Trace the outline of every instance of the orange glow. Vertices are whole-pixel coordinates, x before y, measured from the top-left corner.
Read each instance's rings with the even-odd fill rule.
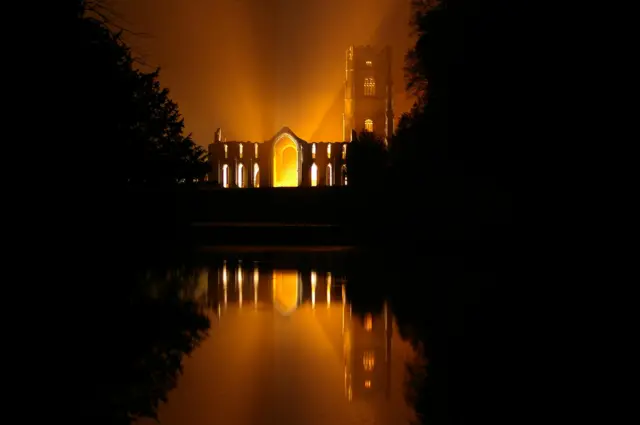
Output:
[[[241,144],[239,144],[239,156],[242,160],[243,156],[243,145]]]
[[[370,380],[366,380],[364,383],[364,387],[368,389],[371,388],[371,382]]]
[[[368,351],[363,354],[363,366],[365,371],[372,371],[374,367],[375,363],[375,356],[373,351]]]
[[[329,308],[331,304],[331,292],[332,276],[330,272],[327,275],[327,307]]]
[[[259,156],[259,145],[256,143],[254,146],[254,157],[257,159]]]
[[[327,158],[331,158],[331,144],[328,144],[327,147]]]
[[[143,54],[149,67],[161,66],[161,83],[170,89],[185,117],[186,133],[193,132],[196,141],[204,145],[213,135],[217,127],[222,127],[228,140],[266,141],[284,124],[294,129],[301,138],[310,141],[342,140],[342,114],[345,50],[352,44],[392,44],[396,116],[400,116],[413,102],[404,92],[403,68],[404,55],[413,43],[408,24],[411,14],[410,1],[386,0],[347,0],[343,2],[320,0],[297,1],[285,6],[262,0],[248,0],[241,2],[230,0],[207,1],[201,0],[189,2],[189,8],[179,8],[178,0],[138,0],[114,2],[132,34],[150,34],[151,38],[125,34],[138,54]],[[269,31],[283,27],[296,36],[276,37]],[[238,31],[237,22],[247,22],[256,31]],[[328,30],[332,22],[340,23],[341,31]],[[341,24],[357,19],[357,25]],[[166,36],[168,27],[176,37]],[[209,19],[219,17],[213,26]]]
[[[371,313],[367,313],[365,316],[364,323],[365,330],[370,331],[372,330],[372,317]]]

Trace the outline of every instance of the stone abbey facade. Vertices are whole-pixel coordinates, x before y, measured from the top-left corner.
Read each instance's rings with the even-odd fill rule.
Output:
[[[380,50],[370,46],[351,46],[346,52],[346,73],[344,93],[345,101],[343,117],[343,140],[332,142],[309,142],[298,138],[291,129],[284,127],[272,138],[265,142],[228,142],[224,140],[220,128],[216,133],[214,142],[209,145],[209,156],[212,170],[208,177],[209,182],[216,182],[225,188],[323,186],[347,185],[347,145],[358,131],[372,132],[386,140],[392,136],[394,119],[392,98],[391,63],[391,51],[388,46]]]
[[[224,188],[271,187],[323,186],[347,185],[346,166],[347,142],[325,143],[310,143],[299,138],[289,129],[285,127],[267,142],[223,142],[219,130],[215,142],[209,146],[212,175],[208,181],[217,181]]]

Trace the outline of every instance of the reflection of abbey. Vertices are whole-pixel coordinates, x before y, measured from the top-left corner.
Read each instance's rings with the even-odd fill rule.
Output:
[[[224,321],[227,315],[247,311],[273,310],[283,316],[312,314],[315,319],[326,324],[326,331],[343,346],[337,348],[341,352],[345,395],[348,400],[367,398],[388,398],[390,389],[391,343],[393,332],[392,317],[385,304],[382,311],[376,314],[366,313],[363,317],[352,314],[351,306],[346,297],[345,281],[327,271],[277,269],[256,263],[246,264],[236,261],[230,262],[224,261],[222,266],[202,272],[196,289],[190,294],[184,295],[217,311],[218,320]]]
[[[221,129],[217,130],[214,142],[209,145],[209,156],[212,170],[207,179],[212,182],[216,181],[224,188],[321,186],[347,185],[346,167],[347,145],[355,133],[362,131],[372,132],[386,140],[392,136],[394,120],[392,98],[391,63],[391,52],[389,47],[379,50],[370,46],[352,47],[346,53],[345,101],[343,117],[343,140],[332,142],[308,142],[297,137],[293,131],[285,126],[270,140],[263,142],[231,142],[223,139]]]

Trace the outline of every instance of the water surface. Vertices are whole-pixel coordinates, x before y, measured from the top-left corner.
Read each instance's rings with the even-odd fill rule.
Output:
[[[349,282],[339,271],[328,268],[315,269],[307,266],[281,268],[264,262],[246,262],[230,259],[218,261],[189,273],[178,288],[178,297],[208,319],[210,324],[204,337],[195,344],[190,354],[182,357],[181,371],[156,411],[160,423],[168,425],[241,424],[410,424],[416,419],[407,397],[409,377],[406,367],[424,364],[425,360],[400,335],[390,304],[384,300],[356,313],[347,295]],[[161,298],[166,285],[151,281],[147,288],[149,297]],[[142,417],[136,421],[140,424],[155,423],[154,419]]]

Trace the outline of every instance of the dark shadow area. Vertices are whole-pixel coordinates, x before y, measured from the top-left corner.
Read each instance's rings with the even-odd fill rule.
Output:
[[[403,338],[411,342],[415,349],[424,354],[425,364],[409,364],[406,395],[411,401],[424,424],[507,423],[523,414],[517,407],[519,396],[516,389],[522,369],[516,366],[520,354],[514,338],[520,331],[516,311],[522,307],[516,295],[513,268],[504,252],[466,249],[437,255],[403,251],[359,251],[350,258],[346,275],[348,283],[347,291],[354,313],[362,317],[366,313],[379,312],[385,300],[389,302]]]
[[[74,413],[86,423],[103,424],[130,424],[136,417],[155,417],[159,404],[166,400],[168,393],[179,384],[183,357],[189,355],[207,335],[210,324],[205,310],[192,296],[197,283],[198,273],[189,266],[166,266],[140,263],[130,268],[109,266],[85,275],[76,270],[86,285],[81,293],[86,297],[84,301],[67,306],[66,314],[75,318],[75,329],[82,329],[82,336],[64,345],[64,350],[72,353],[66,376],[67,397],[72,400]]]

